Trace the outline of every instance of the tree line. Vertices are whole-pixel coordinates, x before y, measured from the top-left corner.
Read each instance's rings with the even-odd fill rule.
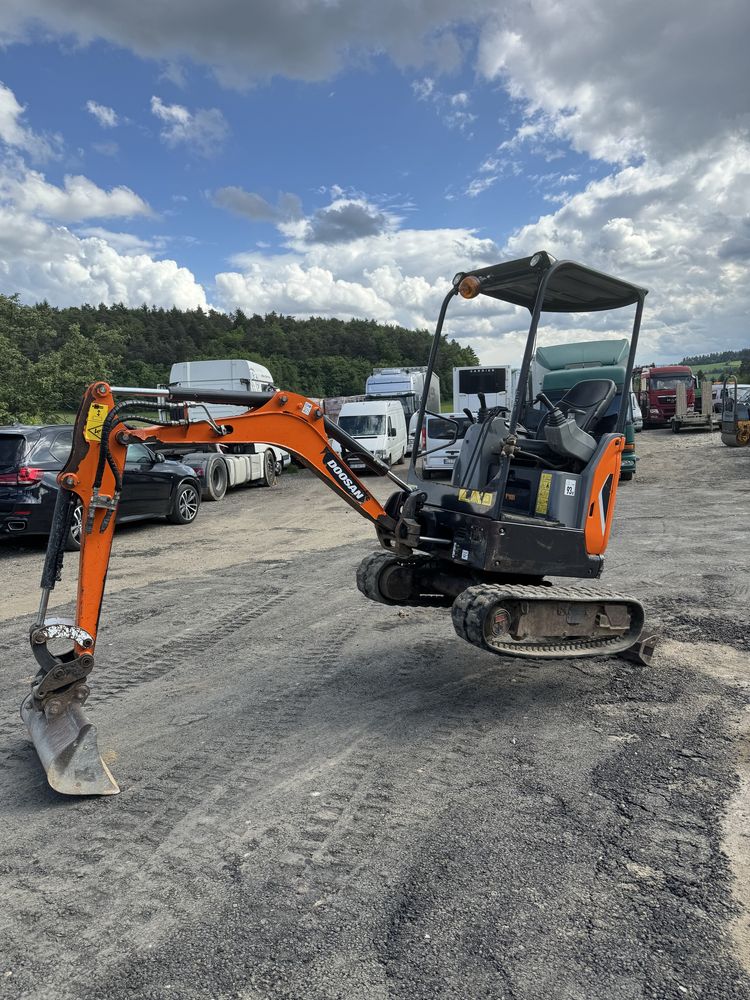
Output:
[[[685,357],[679,364],[685,365],[693,367],[703,364],[713,364],[730,361],[742,360],[750,360],[750,347],[738,350],[725,350],[708,354]]]
[[[0,423],[53,421],[77,409],[84,386],[102,377],[113,384],[143,387],[166,383],[172,363],[217,358],[250,358],[268,367],[277,385],[313,397],[360,394],[373,367],[426,365],[432,338],[428,330],[414,330],[367,320],[342,320],[317,317],[298,319],[273,312],[265,315],[209,311],[99,305],[61,308],[42,303],[27,307],[17,297],[0,295]],[[437,369],[444,396],[452,394],[452,367],[480,363],[473,349],[443,337]]]

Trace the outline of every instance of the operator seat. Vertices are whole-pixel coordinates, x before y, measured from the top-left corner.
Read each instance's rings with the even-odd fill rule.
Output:
[[[615,382],[607,378],[577,382],[555,405],[567,416],[571,411],[579,428],[591,434],[595,433],[596,426],[601,417],[605,414],[617,391]],[[549,418],[549,412],[545,412],[535,432],[535,440],[545,440],[545,428]]]

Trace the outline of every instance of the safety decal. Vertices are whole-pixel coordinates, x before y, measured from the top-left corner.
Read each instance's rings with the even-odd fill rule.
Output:
[[[484,492],[473,490],[459,489],[458,494],[458,500],[471,503],[485,507],[491,507],[497,495],[493,492]]]
[[[566,479],[564,487],[564,496],[575,496],[576,492],[576,479]]]
[[[356,501],[361,504],[371,498],[367,492],[363,490],[359,484],[348,473],[342,466],[340,460],[329,451],[325,449],[323,457],[324,465],[330,472],[337,482],[345,491],[349,495]]]
[[[552,473],[541,473],[535,509],[535,513],[542,515],[548,513],[552,477]]]
[[[92,403],[89,409],[84,430],[84,436],[86,440],[100,442],[102,437],[102,428],[109,410],[107,406],[103,404]]]

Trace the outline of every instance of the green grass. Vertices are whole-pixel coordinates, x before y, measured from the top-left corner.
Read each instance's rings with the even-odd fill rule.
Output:
[[[694,375],[701,371],[707,376],[717,379],[725,373],[727,374],[736,373],[741,366],[741,360],[731,360],[733,361],[715,362],[710,364],[696,365],[691,365]]]

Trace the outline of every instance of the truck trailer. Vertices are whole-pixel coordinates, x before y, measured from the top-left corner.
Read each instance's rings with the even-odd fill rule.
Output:
[[[233,444],[223,445],[218,443],[197,448],[191,445],[183,449],[171,448],[169,454],[193,468],[200,479],[203,499],[221,500],[228,489],[250,483],[255,483],[269,487],[275,485],[278,475],[292,461],[289,453],[277,447],[266,444]],[[248,359],[221,359],[174,363],[170,369],[169,389],[212,391],[216,390],[254,392],[270,391],[274,389],[271,373],[264,365]],[[189,406],[188,417],[189,421],[202,421],[208,418],[216,422],[224,421],[244,412],[243,407],[207,403]]]
[[[453,368],[453,407],[455,412],[462,412],[468,408],[473,414],[479,410],[481,403],[479,396],[480,392],[484,397],[486,408],[502,407],[511,408],[513,400],[513,379],[511,366],[462,366]]]

